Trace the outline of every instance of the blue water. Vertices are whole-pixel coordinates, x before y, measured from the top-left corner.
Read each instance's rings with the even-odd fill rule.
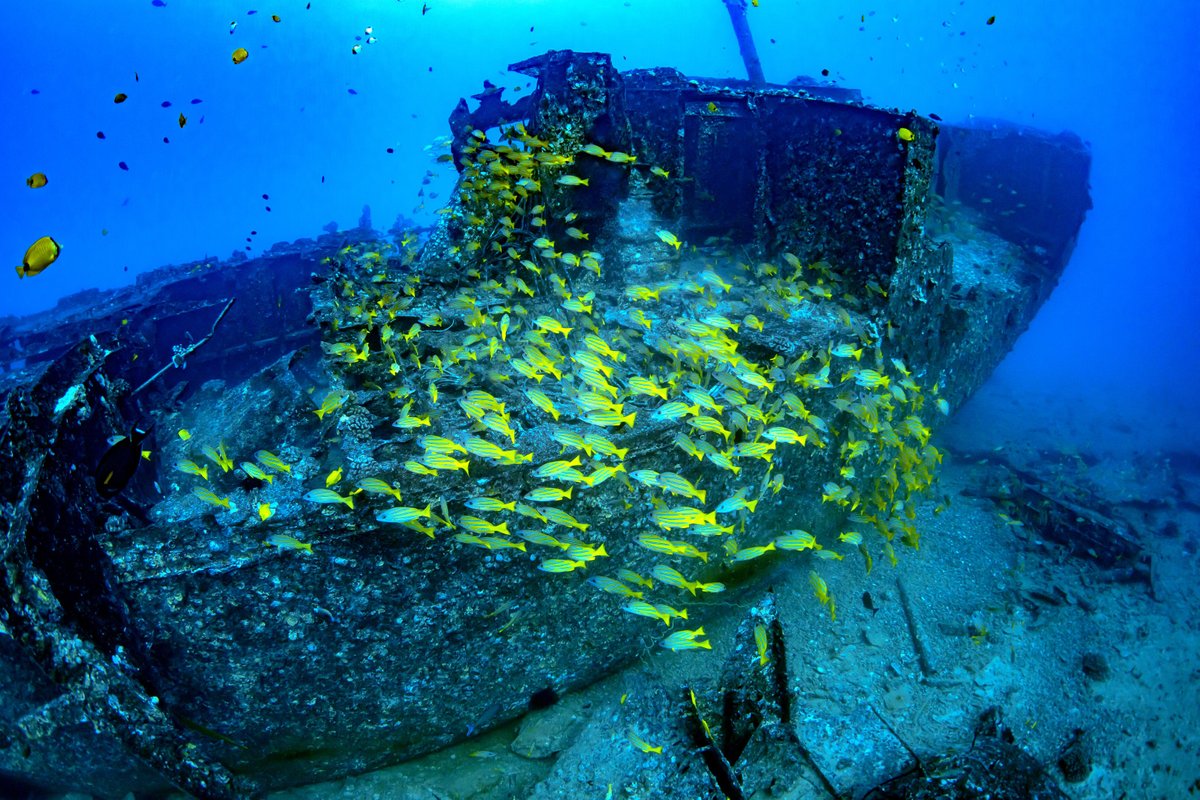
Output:
[[[719,0],[576,2],[430,0],[426,15],[419,0],[277,2],[272,5],[218,0],[127,0],[102,6],[77,0],[5,3],[0,15],[0,95],[7,121],[0,130],[0,247],[14,266],[33,239],[52,234],[63,246],[62,258],[45,274],[21,282],[8,272],[0,314],[30,313],[84,287],[114,287],[155,266],[262,250],[274,242],[315,235],[331,220],[350,228],[369,204],[376,229],[387,229],[399,213],[429,223],[451,185],[447,168],[417,196],[432,159],[423,147],[447,132],[446,117],[458,98],[479,91],[484,78],[515,92],[531,80],[505,72],[506,64],[555,48],[607,51],[621,68],[668,65],[698,76],[744,75],[725,9]],[[995,116],[1053,131],[1071,129],[1092,144],[1094,204],[1063,282],[999,373],[1001,378],[1038,391],[1067,391],[1118,404],[1172,402],[1181,410],[1200,388],[1200,333],[1195,306],[1200,294],[1200,235],[1195,224],[1200,182],[1200,89],[1191,55],[1200,49],[1200,6],[1189,2],[936,2],[848,3],[765,0],[747,12],[769,81],[828,70],[839,84],[860,89],[871,103],[938,114],[949,121]],[[47,188],[30,190],[24,179],[38,170],[50,177]],[[251,55],[237,66],[229,55],[240,46]],[[111,101],[117,91],[130,95],[121,106]],[[379,41],[365,43],[368,25]]]

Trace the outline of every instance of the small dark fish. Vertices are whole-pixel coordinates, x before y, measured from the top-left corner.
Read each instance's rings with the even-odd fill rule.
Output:
[[[181,129],[187,124],[187,118],[184,114],[180,113],[178,119],[178,124]]]
[[[30,94],[36,95],[40,94],[40,90],[35,88],[30,90]]]
[[[424,3],[423,2],[422,13],[423,16],[427,14],[429,10],[430,10],[428,5]]]
[[[929,116],[930,118],[937,121],[942,121],[942,119],[938,114],[930,112]]]
[[[992,25],[994,24],[996,20],[996,16],[993,15],[988,18],[986,22],[987,25]]]
[[[137,71],[135,71],[135,83],[140,81],[140,77]]]
[[[393,154],[395,150],[391,147],[387,147],[389,148],[386,148],[386,152],[389,154]]]
[[[466,734],[468,737],[472,737],[486,728],[498,717],[503,708],[501,704],[497,702],[493,702],[483,709],[478,718],[472,723],[468,723]]]
[[[348,93],[352,95],[357,95],[358,93],[356,89],[350,88],[349,90],[348,88]]]
[[[96,138],[97,138],[102,140],[106,138],[106,137],[103,131],[97,131],[96,134]]]
[[[828,77],[830,73],[828,69],[822,69],[821,72],[822,76],[827,77]]]
[[[257,235],[257,231],[256,230],[252,230],[250,233],[252,236]]]
[[[164,136],[162,140],[164,144],[169,144],[169,138],[165,136]]]
[[[248,10],[247,13],[248,16],[258,14],[257,10]]]
[[[116,104],[120,104],[125,102],[128,98],[127,94],[119,92],[114,95],[113,102]]]
[[[159,105],[163,108],[168,108],[172,105],[171,101],[162,101]]]
[[[199,104],[203,102],[202,99],[198,98],[194,98],[189,102],[193,105]]]
[[[152,6],[161,8],[166,6],[165,0],[151,0],[151,4]]]
[[[321,177],[321,183],[324,184],[325,182],[325,177],[323,174]]]
[[[261,196],[263,200],[269,200],[269,195],[265,193],[261,195]]]
[[[94,473],[97,491],[102,497],[109,498],[116,496],[125,488],[133,476],[142,458],[141,444],[149,432],[149,426],[138,425],[133,427],[129,435],[114,443],[102,457]]]
[[[122,161],[121,160],[118,164],[119,168],[125,171],[129,171],[129,167],[126,162]]]
[[[268,212],[271,212],[271,207],[269,206],[265,206],[265,210]]]
[[[862,597],[862,603],[865,609],[866,609],[874,613],[872,614],[878,613],[879,609],[875,604],[874,600],[869,591],[864,591]]]

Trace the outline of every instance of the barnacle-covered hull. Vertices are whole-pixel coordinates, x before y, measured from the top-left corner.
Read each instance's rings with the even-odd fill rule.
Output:
[[[633,468],[695,477],[709,507],[747,488],[757,510],[719,520],[735,525],[739,551],[801,528],[837,547],[836,530],[870,495],[917,498],[933,484],[933,385],[953,408],[980,386],[1048,295],[1068,259],[1087,204],[1087,153],[1075,138],[948,128],[811,89],[690,80],[669,69],[618,73],[605,55],[554,53],[515,66],[538,78],[537,90],[516,106],[488,94],[474,113],[463,104],[452,117],[453,151],[463,169],[457,196],[419,251],[381,256],[369,230],[281,247],[244,264],[188,265],[88,302],[4,326],[5,593],[0,597],[0,652],[19,678],[0,686],[0,771],[44,784],[114,795],[172,781],[201,797],[352,773],[430,751],[523,712],[533,692],[580,687],[635,659],[667,630],[659,622],[620,611],[622,600],[586,584],[580,574],[547,574],[537,558],[555,555],[535,544],[485,551],[430,523],[431,535],[374,519],[388,505],[459,509],[479,494],[511,499],[545,483],[531,474],[561,456],[557,429],[610,438],[621,456],[588,453],[591,469],[630,467],[584,487],[564,507],[588,529],[547,528],[604,547],[589,574],[611,574],[619,565],[645,575],[668,556],[637,543],[646,532],[689,538],[678,530],[660,530]],[[625,397],[638,422],[600,429],[573,406],[560,422],[529,402],[524,388],[541,388],[562,408],[577,400],[585,382],[577,362],[558,364],[576,384],[553,379],[548,369],[535,382],[515,376],[519,331],[541,315],[567,317],[553,282],[505,252],[526,235],[499,220],[513,213],[472,172],[501,146],[536,154],[576,154],[584,144],[636,154],[644,169],[578,155],[570,173],[589,180],[586,188],[554,184],[564,170],[540,169],[539,200],[589,234],[597,268],[570,271],[528,255],[527,261],[563,273],[564,290],[596,309],[570,313],[604,339],[630,345],[624,359],[604,357],[622,391],[629,378],[678,372],[746,396],[808,444],[771,443],[728,464],[685,454],[677,445],[681,432],[712,445],[712,454],[752,442],[757,426],[715,415],[725,434],[654,417],[655,401]],[[292,465],[294,476],[278,475],[269,486],[210,465],[210,484],[236,500],[237,511],[202,506],[173,464],[193,446],[177,440],[184,427],[211,445],[221,440],[242,459],[265,447]],[[159,424],[155,449],[118,506],[100,503],[86,474],[104,450],[104,439],[146,413]],[[671,561],[692,579],[722,583],[733,600],[758,587],[758,569],[725,546],[734,529],[689,537],[707,557]],[[515,463],[470,457],[470,474],[406,472],[424,432],[462,441],[475,434],[516,451]],[[350,478],[396,479],[403,501],[355,495],[356,509],[310,504],[299,497],[341,464]],[[697,355],[693,323],[706,316],[768,318],[736,331],[737,359],[688,372]],[[881,426],[875,398],[913,373],[913,387],[893,395],[875,459],[858,463],[862,497],[843,503],[821,486],[845,483],[846,449]],[[1019,209],[982,202],[993,173],[1034,157],[1060,177],[1056,189],[1031,183]],[[201,335],[231,295],[240,299],[186,368],[131,397],[135,387],[173,357],[186,331]],[[886,375],[857,377],[838,395],[841,369],[866,365],[836,356],[826,389],[818,384],[832,344],[870,340]],[[482,388],[506,404],[511,437],[476,431],[455,402]],[[842,548],[841,557],[882,562],[920,534],[899,514],[869,549]],[[314,545],[312,554],[262,547],[267,533],[286,532]],[[326,416],[312,413],[327,388],[346,391],[349,399]],[[632,300],[629,287],[670,288],[652,305]],[[657,232],[667,228],[697,248],[673,248]],[[544,236],[565,241],[566,222],[548,223]],[[479,345],[463,364],[443,357]],[[275,504],[265,523],[255,505]]]

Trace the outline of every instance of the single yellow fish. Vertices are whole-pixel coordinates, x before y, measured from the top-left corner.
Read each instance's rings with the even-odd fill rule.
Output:
[[[291,474],[292,467],[284,462],[277,455],[265,450],[259,450],[255,452],[255,457],[257,461],[275,472],[281,472]]]
[[[559,559],[545,559],[538,565],[538,569],[546,572],[555,573],[565,573],[581,568],[586,568],[586,561],[579,560]]]
[[[209,490],[203,487],[197,487],[193,489],[193,495],[205,502],[215,506],[225,507],[228,510],[232,510],[231,504],[229,499],[219,497]]]
[[[678,251],[682,245],[682,241],[677,238],[673,233],[664,229],[656,230],[656,235],[660,240],[676,249]]]
[[[330,488],[340,482],[343,476],[343,466],[340,466],[329,473],[325,480],[325,484],[326,488]]]
[[[287,534],[273,534],[264,541],[264,545],[276,547],[282,549],[300,550],[312,554],[312,544],[303,542]]]
[[[176,462],[176,469],[182,472],[198,476],[207,481],[208,477],[207,468],[201,466],[190,460],[183,459]]]
[[[266,482],[269,484],[273,482],[275,476],[262,470],[259,466],[251,462],[243,462],[239,465],[245,473],[250,477],[254,479]]]
[[[336,492],[330,489],[314,489],[303,495],[303,499],[310,502],[321,504],[333,504],[340,503],[345,505],[352,510],[354,506],[352,497],[343,497]]]

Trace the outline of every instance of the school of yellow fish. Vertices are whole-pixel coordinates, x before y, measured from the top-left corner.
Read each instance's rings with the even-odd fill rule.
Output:
[[[830,264],[805,264],[788,252],[772,262],[743,263],[719,241],[690,246],[665,229],[648,246],[662,248],[656,274],[636,286],[605,283],[605,259],[571,206],[590,181],[574,173],[583,159],[607,162],[648,183],[672,180],[667,171],[590,143],[540,140],[518,124],[500,132],[496,141],[475,130],[461,153],[457,199],[441,212],[461,235],[448,249],[458,284],[428,282],[406,269],[416,258],[416,242],[350,245],[328,260],[331,296],[323,348],[341,385],[314,394],[314,413],[329,436],[347,403],[385,398],[394,410],[395,441],[409,449],[403,476],[347,475],[339,465],[302,498],[349,515],[368,502],[375,520],[483,551],[511,550],[547,574],[586,572],[589,585],[614,597],[614,610],[672,625],[690,618],[680,603],[718,593],[726,587],[702,576],[779,551],[810,552],[817,562],[858,555],[870,573],[875,551],[896,564],[895,540],[917,549],[916,501],[933,487],[941,457],[921,416],[927,406],[950,412],[936,385],[926,393],[903,361],[883,356],[891,326],[880,317],[878,298],[851,295]],[[783,458],[835,458],[838,480],[789,490],[814,493],[848,519],[847,529],[828,541],[797,526],[754,546],[741,546],[749,518],[767,504],[778,519],[785,482]],[[792,319],[805,314],[836,320],[842,339],[785,355],[767,355],[774,334],[795,335]],[[261,449],[238,469],[267,483],[292,471],[278,456]],[[631,544],[651,551],[659,562],[644,575],[600,561]],[[712,648],[700,627],[672,631],[659,643],[670,651]],[[613,541],[604,526],[613,509],[644,524],[632,542]],[[674,443],[693,477],[638,466],[662,462],[664,442]],[[836,599],[816,570],[809,575],[814,596],[836,620]],[[558,459],[536,464],[531,440],[546,435],[560,447]],[[266,544],[311,552],[310,545],[278,532]],[[204,451],[223,472],[235,468],[222,446]],[[202,501],[229,509],[229,501],[200,486],[193,493]],[[187,459],[177,469],[207,481],[206,468]],[[269,526],[274,506],[258,502],[256,514]],[[491,476],[494,492],[478,493],[479,477]],[[604,503],[585,501],[605,483]],[[886,298],[884,287],[872,283],[869,292]],[[356,488],[339,493],[343,479]]]

